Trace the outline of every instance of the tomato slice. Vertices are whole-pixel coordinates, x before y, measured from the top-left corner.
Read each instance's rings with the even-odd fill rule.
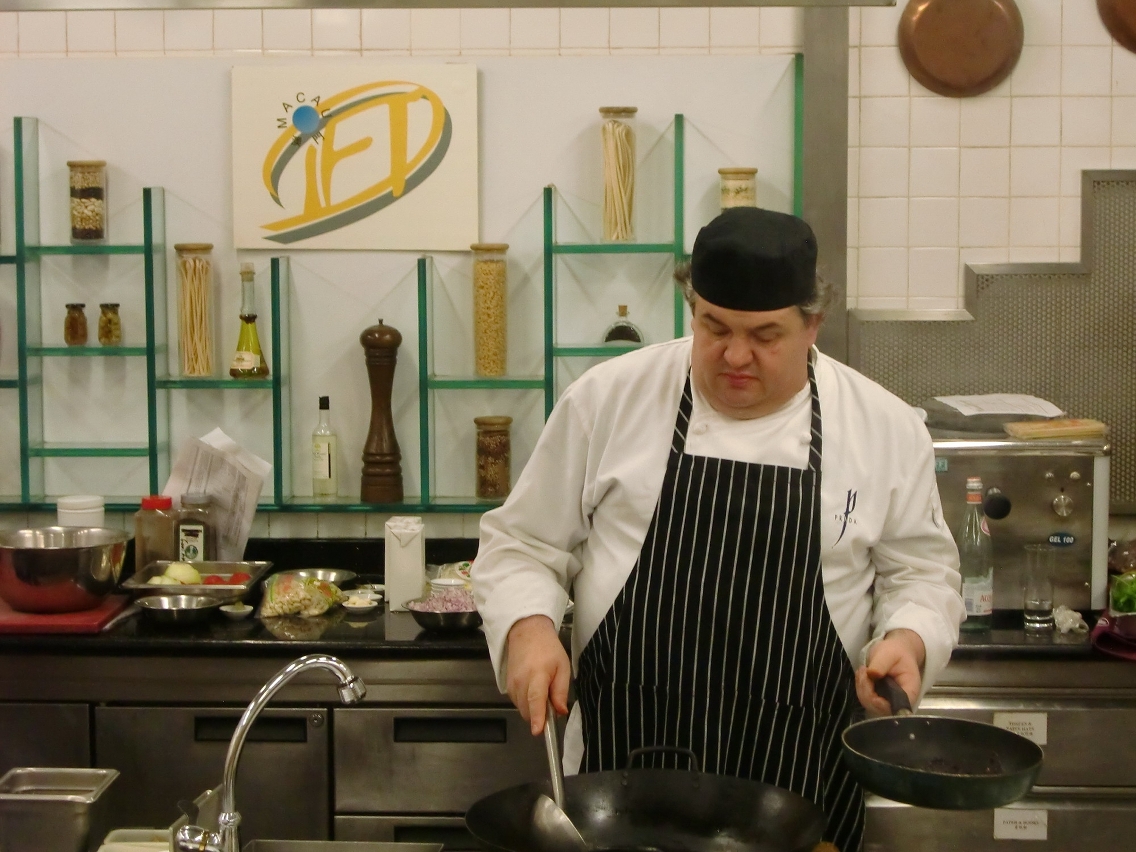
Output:
[[[233,584],[242,584],[248,582],[251,578],[250,574],[243,572],[234,572],[229,578],[228,583]]]
[[[225,578],[219,575],[213,574],[204,576],[201,582],[205,585],[223,585],[228,583]]]

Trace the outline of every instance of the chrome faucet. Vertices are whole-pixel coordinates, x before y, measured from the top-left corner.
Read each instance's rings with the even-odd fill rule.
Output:
[[[276,692],[300,672],[313,668],[324,668],[336,675],[339,681],[338,689],[341,701],[348,705],[358,703],[367,692],[364,683],[338,658],[324,654],[310,654],[297,659],[286,666],[265,684],[249,704],[236,726],[225,758],[221,788],[221,811],[218,819],[220,832],[211,832],[194,825],[184,825],[175,835],[175,849],[179,852],[239,852],[239,826],[241,818],[235,807],[235,785],[237,768],[241,750],[249,730],[262,710]]]

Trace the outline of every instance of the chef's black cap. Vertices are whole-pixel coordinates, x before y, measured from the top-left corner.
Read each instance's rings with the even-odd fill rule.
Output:
[[[699,231],[694,244],[691,260],[691,285],[697,294],[712,304],[727,309],[749,311],[770,311],[807,303],[815,297],[817,245],[812,229],[799,217],[754,207],[734,207],[724,211]]]

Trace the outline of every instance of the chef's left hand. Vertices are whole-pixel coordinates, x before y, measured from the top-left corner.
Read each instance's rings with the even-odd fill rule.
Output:
[[[875,692],[874,682],[889,674],[905,690],[913,707],[921,691],[922,669],[925,657],[925,646],[919,634],[909,629],[898,629],[890,632],[872,648],[867,665],[856,671],[856,690],[859,701],[871,715],[888,715],[892,712],[888,702]]]

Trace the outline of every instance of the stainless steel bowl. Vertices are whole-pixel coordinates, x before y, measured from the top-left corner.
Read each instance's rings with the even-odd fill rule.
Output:
[[[357,573],[344,569],[320,568],[308,568],[306,569],[294,569],[278,572],[279,574],[313,578],[334,584],[341,590],[353,586],[358,577]]]
[[[156,623],[181,626],[201,623],[209,619],[212,615],[225,601],[204,595],[153,595],[140,598],[136,601],[144,617]]]
[[[432,612],[415,610],[408,607],[408,610],[419,625],[425,629],[438,632],[458,632],[476,630],[482,623],[482,619],[478,611],[448,612]]]
[[[116,586],[120,576],[130,535],[123,530],[91,527],[62,527],[55,526],[0,532],[0,596],[15,610],[23,612],[56,613],[86,610],[98,606]]]

